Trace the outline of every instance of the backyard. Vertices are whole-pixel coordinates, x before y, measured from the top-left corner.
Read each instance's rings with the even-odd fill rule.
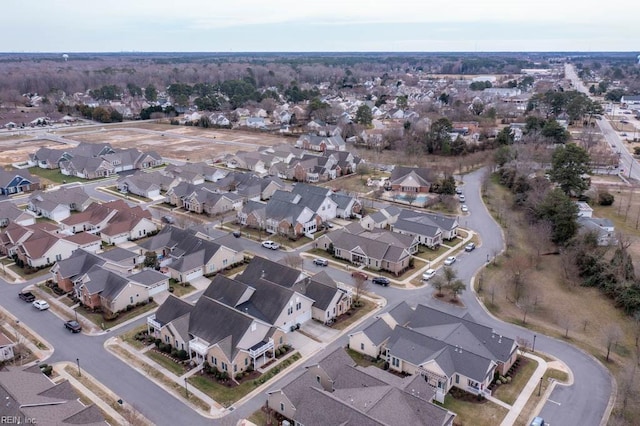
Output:
[[[128,311],[122,312],[113,320],[106,320],[101,312],[95,312],[82,306],[78,306],[75,310],[81,315],[89,320],[102,329],[107,330],[138,316],[153,310],[159,306],[153,301],[144,305],[134,307],[134,308]]]

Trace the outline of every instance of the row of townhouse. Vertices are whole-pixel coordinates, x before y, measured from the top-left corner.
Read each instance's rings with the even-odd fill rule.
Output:
[[[87,179],[93,179],[111,176],[120,172],[141,169],[149,169],[163,164],[163,160],[157,153],[152,151],[145,153],[141,152],[135,148],[115,149],[108,144],[100,144],[80,143],[77,147],[67,150],[59,149],[41,148],[33,154],[29,155],[29,165],[50,169],[60,169],[62,174]]]
[[[171,296],[160,307],[155,314],[148,317],[147,322],[150,331],[164,342],[189,353],[190,358],[201,364],[206,362],[233,376],[250,368],[258,368],[274,356],[274,350],[288,343],[286,334],[313,318],[325,322],[346,312],[351,306],[351,292],[340,286],[324,272],[310,278],[298,270],[255,256],[242,274],[233,279],[217,274],[203,294],[194,305]]]
[[[169,277],[152,269],[136,270],[136,266],[142,264],[145,256],[120,248],[116,248],[99,254],[80,249],[74,251],[70,257],[56,263],[51,269],[52,279],[62,290],[73,293],[85,307],[92,309],[100,309],[104,312],[113,314],[125,310],[128,305],[134,305],[138,303],[145,303],[158,294],[167,290],[169,286]]]
[[[308,425],[345,424],[372,425],[410,425],[451,426],[455,418],[455,414],[433,403],[435,392],[421,376],[410,376],[402,378],[373,366],[366,367],[358,366],[343,348],[337,348],[316,363],[306,367],[302,375],[285,385],[267,392],[267,406],[294,424]]]
[[[257,229],[263,229],[270,233],[284,235],[295,238],[305,235],[311,235],[321,228],[322,223],[337,217],[344,218],[349,218],[360,215],[363,207],[357,198],[345,194],[335,193],[332,189],[300,183],[296,183],[291,191],[278,190],[274,192],[267,203],[251,201],[243,205],[237,216],[240,224]]]
[[[445,240],[451,240],[457,237],[457,232],[459,225],[458,218],[435,213],[402,209],[395,206],[389,206],[361,219],[360,223],[362,227],[368,230],[381,229],[389,229],[394,232],[402,234],[416,237],[419,244],[435,249]]]
[[[93,202],[89,196],[80,185],[76,187],[60,187],[53,190],[41,191],[37,191],[31,194],[28,201],[27,209],[36,215],[42,217],[55,221],[61,221],[71,216],[72,212],[82,212],[88,208]]]
[[[121,200],[102,204],[92,203],[82,211],[61,220],[58,224],[46,223],[35,223],[23,225],[16,221],[9,223],[0,235],[0,253],[18,259],[21,264],[36,268],[40,268],[68,258],[78,247],[95,253],[104,244],[113,245],[132,240],[140,239],[156,232],[158,228],[151,218],[151,213],[139,207],[131,207]],[[47,204],[39,201],[35,204],[47,209]],[[61,205],[68,207],[69,199],[62,201]],[[50,212],[52,217],[56,217],[57,208]],[[35,194],[34,202],[40,199]]]
[[[349,347],[353,350],[375,358],[381,357],[387,361],[391,370],[400,373],[404,373],[423,377],[436,393],[436,399],[441,402],[453,386],[472,393],[490,395],[489,386],[497,373],[505,376],[517,358],[518,345],[513,339],[499,334],[489,327],[479,324],[467,315],[459,317],[422,305],[412,308],[405,302],[401,302],[363,330],[349,335]]]
[[[334,147],[330,147],[325,150],[314,150],[320,152],[311,154],[300,147],[295,147],[288,144],[281,144],[273,146],[261,148],[257,151],[248,152],[240,151],[234,154],[228,154],[222,161],[228,167],[249,170],[261,176],[276,176],[283,179],[294,180],[301,182],[321,182],[331,180],[341,176],[355,172],[357,166],[362,160],[343,149],[339,150]]]

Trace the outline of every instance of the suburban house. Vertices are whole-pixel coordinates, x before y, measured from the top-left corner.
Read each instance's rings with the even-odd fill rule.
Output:
[[[383,315],[373,324],[363,330],[349,335],[349,347],[354,350],[373,357],[381,356],[389,362],[390,368],[395,371],[423,377],[436,392],[436,398],[440,401],[453,386],[475,394],[490,394],[488,387],[493,380],[495,374],[505,375],[516,360],[518,346],[513,339],[501,335],[490,328],[477,323],[469,316],[459,317],[422,305],[411,308],[406,302],[402,302]]]
[[[352,287],[336,283],[326,272],[322,271],[310,277],[296,269],[290,267],[281,263],[275,262],[268,259],[256,256],[251,261],[241,275],[235,279],[249,285],[253,282],[260,280],[266,280],[295,291],[305,296],[313,301],[311,318],[326,324],[331,322],[350,309],[352,301]]]
[[[205,292],[204,295],[263,322],[286,333],[293,330],[300,325],[311,319],[313,300],[291,289],[275,283],[264,278],[260,278],[249,283],[241,276],[234,279],[228,278],[222,275],[217,275]]]
[[[0,330],[0,362],[6,361],[10,360],[14,358],[14,351],[13,349],[17,344],[10,339],[4,334]]]
[[[293,238],[297,238],[303,235],[309,235],[314,233],[319,229],[323,219],[305,206],[292,203],[273,198],[266,203],[254,201],[247,202],[237,214],[239,224],[241,224],[255,229],[264,230],[269,233],[283,235]]]
[[[128,305],[134,305],[148,302],[150,298],[168,289],[169,278],[163,274],[154,270],[144,270],[127,276],[95,264],[75,283],[74,290],[77,296],[86,307],[93,309],[101,308],[104,312],[115,313],[126,310]]]
[[[146,169],[164,164],[162,158],[155,152],[143,153],[134,148],[116,150],[108,144],[101,144],[81,143],[76,147],[66,150],[54,150],[47,148],[41,148],[34,154],[29,155],[29,163],[42,168],[53,169],[59,168],[64,175],[80,177],[86,179],[93,179],[110,176],[123,171],[138,169]]]
[[[231,211],[240,209],[243,202],[243,197],[237,194],[228,192],[221,193],[214,184],[207,183],[197,186],[184,182],[182,182],[166,193],[170,204],[183,207],[185,210],[197,213],[205,213],[211,215],[223,214]]]
[[[267,406],[295,424],[314,426],[319,425],[408,425],[451,426],[455,417],[454,413],[433,404],[434,392],[422,378],[410,376],[402,379],[390,373],[372,366],[366,367],[357,366],[343,348],[338,348],[326,356],[316,364],[307,367],[305,372],[281,388],[272,390],[267,393]]]
[[[388,206],[378,211],[363,217],[360,221],[362,227],[368,230],[373,230],[374,228],[383,229],[387,229],[389,225],[395,223],[399,216],[401,211],[401,209],[397,207],[392,205],[393,206]]]
[[[47,223],[38,223],[28,226],[23,226],[16,223],[8,225],[0,236],[0,253],[12,257],[16,257],[19,263],[34,268],[40,268],[70,257],[73,251],[79,248],[84,248],[95,252],[99,247],[99,238],[92,235],[85,234],[76,236],[59,233],[57,227]]]
[[[416,168],[400,166],[396,166],[392,172],[389,182],[392,190],[395,191],[411,193],[427,193],[429,192],[431,176],[432,174],[430,170],[425,168]]]
[[[35,216],[18,208],[14,204],[10,203],[0,203],[0,227],[5,227],[11,223],[16,223],[23,226],[27,226],[35,224],[36,220]]]
[[[52,275],[52,279],[60,288],[66,292],[72,291],[77,283],[79,283],[81,278],[85,274],[94,266],[101,266],[107,261],[96,254],[80,249],[75,251],[67,259],[56,262],[50,271]]]
[[[27,368],[21,367],[9,367],[0,371],[0,393],[3,399],[2,418],[18,424],[30,419],[34,424],[37,419],[39,424],[58,425],[75,425],[108,426],[100,409],[95,405],[86,405],[80,401],[80,397],[68,380],[54,382],[42,372],[38,364]]]
[[[72,212],[82,212],[93,202],[89,196],[81,186],[69,187],[62,187],[52,191],[37,191],[31,194],[26,208],[38,215],[59,222],[69,217]]]
[[[40,181],[38,177],[34,176],[27,170],[20,170],[10,171],[0,168],[0,195],[11,195],[33,191],[40,189]]]
[[[362,265],[374,271],[383,270],[399,275],[409,268],[411,255],[417,252],[418,241],[416,237],[385,231],[367,231],[358,224],[351,224],[358,226],[360,230],[355,227],[337,230],[321,236],[314,243],[314,247],[333,251],[332,255],[358,265]]]
[[[345,142],[341,135],[329,136],[320,136],[311,134],[300,136],[296,142],[296,147],[298,147],[307,150],[323,152],[327,150],[339,151],[343,151],[347,148]]]
[[[131,207],[123,200],[116,200],[105,203],[93,203],[82,212],[72,215],[61,222],[62,229],[68,232],[75,233],[85,231],[96,234],[101,234],[103,241],[111,244],[141,238],[157,230],[157,225],[151,221],[151,213],[139,206]],[[102,235],[105,230],[106,234]]]
[[[577,221],[581,228],[581,232],[590,232],[594,234],[597,240],[597,244],[601,246],[615,245],[618,241],[615,234],[615,225],[610,219],[606,218],[584,217],[578,217]]]
[[[187,163],[181,166],[170,164],[164,169],[164,173],[173,175],[174,174],[178,176],[182,173],[186,172],[190,172],[196,175],[202,176],[205,181],[215,182],[226,176],[229,173],[223,169],[217,167],[211,166],[204,162],[197,162],[193,163]]]
[[[195,305],[191,305],[171,295],[158,309],[155,313],[146,319],[150,331],[164,342],[179,350],[185,350],[193,360],[201,364],[205,362],[223,372],[227,373],[232,380],[236,374],[251,368],[257,368],[266,362],[268,353],[271,360],[274,350],[286,343],[284,332],[260,320],[208,296],[206,292],[198,300]]]
[[[129,193],[151,199],[159,197],[161,189],[161,184],[157,181],[157,177],[155,173],[153,174],[141,171],[136,174],[119,178],[116,184],[119,191],[123,193]]]
[[[245,259],[243,253],[232,248],[196,236],[197,231],[191,230],[184,230],[171,226],[166,226],[156,235],[140,244],[141,248],[147,251],[154,251],[157,255],[161,266],[167,268],[171,277],[179,282],[188,282],[206,275],[212,275],[221,270],[240,263]]]

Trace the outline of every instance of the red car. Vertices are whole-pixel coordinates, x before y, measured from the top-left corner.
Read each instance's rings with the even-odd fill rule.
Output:
[[[351,276],[354,278],[360,278],[364,280],[366,280],[368,279],[368,275],[362,271],[356,270],[351,273]]]

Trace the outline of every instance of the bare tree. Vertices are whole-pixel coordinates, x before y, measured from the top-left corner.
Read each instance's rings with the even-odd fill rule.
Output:
[[[517,255],[507,262],[507,267],[510,273],[512,285],[513,285],[513,296],[516,304],[525,294],[526,274],[531,266],[528,258],[523,255]]]
[[[411,206],[416,199],[417,198],[416,194],[412,193],[406,193],[403,199],[409,203]]]
[[[525,338],[517,336],[516,341],[520,350],[525,353],[529,351],[532,347],[532,345],[531,341]]]
[[[534,264],[537,270],[540,266],[541,256],[543,252],[549,248],[551,241],[551,235],[552,229],[551,224],[547,221],[538,222],[531,227],[531,231],[529,235],[529,240],[531,244],[536,251],[536,255]]]
[[[573,324],[573,317],[565,312],[560,312],[557,314],[557,318],[556,320],[557,324],[563,328],[564,332],[564,336],[567,340],[569,337],[569,331]]]
[[[608,362],[610,357],[610,353],[619,340],[622,336],[622,332],[620,328],[617,324],[611,324],[605,332],[605,340],[607,353],[606,354],[606,361]]]
[[[303,261],[303,260],[299,255],[295,254],[289,254],[284,257],[283,262],[286,265],[290,267],[295,269],[299,269],[302,267]]]
[[[465,284],[462,280],[458,279],[456,279],[451,282],[447,287],[451,293],[454,300],[457,300],[459,294],[460,294],[466,289],[466,285]]]
[[[362,276],[358,274],[353,276],[354,288],[354,303],[359,304],[362,294],[368,289],[369,285],[369,281]]]
[[[441,276],[436,276],[431,282],[432,287],[436,289],[437,291],[437,296],[440,297],[444,294],[442,294],[442,289],[444,288],[446,284],[445,279]]]

